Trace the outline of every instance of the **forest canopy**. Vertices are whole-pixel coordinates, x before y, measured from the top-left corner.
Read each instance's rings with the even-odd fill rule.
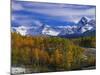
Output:
[[[11,43],[12,53],[11,51],[12,57],[12,65],[15,66],[21,66],[30,67],[34,69],[36,68],[40,69],[38,70],[42,72],[45,71],[51,71],[51,70],[55,71],[62,70],[68,70],[79,69],[82,65],[84,58],[84,48],[82,47],[95,47],[95,37],[85,37],[74,39],[63,38],[57,37],[40,36],[22,36],[19,34],[14,32],[13,34],[12,32],[11,39],[12,39]],[[89,64],[93,64],[94,66],[95,62],[95,58],[94,58],[90,56],[91,60],[86,62]]]

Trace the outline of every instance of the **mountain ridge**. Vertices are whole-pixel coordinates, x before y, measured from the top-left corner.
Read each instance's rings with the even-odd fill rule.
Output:
[[[33,36],[40,35],[55,36],[62,36],[66,37],[70,36],[68,37],[79,36],[84,36],[82,35],[87,36],[86,32],[89,31],[88,33],[89,35],[89,32],[94,31],[92,30],[96,31],[96,24],[94,19],[90,19],[86,17],[82,17],[76,25],[71,25],[73,26],[68,25],[64,26],[59,26],[53,27],[49,25],[43,24],[40,26],[30,26],[32,27],[24,26],[23,25],[18,27],[11,27],[12,29],[11,28],[12,32],[16,32],[19,33],[24,36],[27,35],[32,35]]]

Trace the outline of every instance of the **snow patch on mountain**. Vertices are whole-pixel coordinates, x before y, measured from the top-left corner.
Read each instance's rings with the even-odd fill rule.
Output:
[[[96,27],[96,23],[94,19],[90,19],[86,17],[82,17],[77,24],[73,25],[69,26],[71,25],[62,26],[64,25],[60,26],[55,26],[53,27],[49,25],[43,24],[41,22],[41,25],[35,25],[27,26],[29,25],[25,26],[24,25],[17,27],[12,27],[11,30],[12,32],[16,32],[19,33],[24,36],[27,35],[42,35],[57,36],[63,35],[78,34],[82,34],[86,32],[87,31],[97,30],[95,29]]]
[[[24,36],[27,34],[27,30],[28,28],[24,26],[19,26],[21,27],[13,27],[13,29],[16,29],[16,32]]]
[[[42,30],[42,34],[45,35],[57,36],[60,32],[61,31],[56,31],[56,30],[47,25],[48,26],[44,26],[46,27]]]
[[[83,33],[87,31],[92,29],[93,27],[90,25],[87,24],[81,28],[81,33]]]

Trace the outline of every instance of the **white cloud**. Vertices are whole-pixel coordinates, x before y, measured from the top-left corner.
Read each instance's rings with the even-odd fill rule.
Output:
[[[88,10],[89,9],[86,10],[82,9],[84,10],[74,9],[76,10],[72,9],[68,8],[69,9],[63,8],[56,8],[48,9],[50,8],[46,9],[43,9],[39,8],[41,9],[37,9],[33,8],[35,9],[27,9],[27,11],[39,13],[44,14],[51,16],[63,16],[61,17],[66,16],[74,16],[87,15],[94,15],[95,13],[95,9],[93,8],[94,9],[90,9]]]
[[[18,2],[12,2],[12,6],[13,10],[23,10],[33,12],[41,13],[42,14],[46,14],[50,16],[66,16],[77,15],[75,16],[82,15],[94,15],[95,13],[95,8],[93,7],[87,6],[83,5],[85,6],[81,5],[75,5],[67,4],[69,5],[63,4],[49,3],[42,3],[32,2],[34,3],[30,2],[26,2],[22,3]]]
[[[40,26],[44,25],[38,20],[33,20],[33,21],[36,25]]]
[[[27,11],[33,13],[35,12],[36,13],[44,14],[48,16],[48,17],[51,16],[53,18],[60,19],[64,21],[74,21],[75,22],[79,21],[80,18],[84,16],[95,16],[95,7],[88,6],[74,5],[59,4],[45,3],[38,3],[32,2],[34,3],[30,2],[20,3],[21,2],[15,3],[17,2],[12,2],[12,10],[15,10],[13,11],[18,10],[22,10]],[[41,25],[41,22],[37,20],[33,19],[30,20],[30,18],[28,21],[27,17],[31,17],[32,16],[27,16],[23,15],[25,16],[20,15],[16,14],[18,15],[13,14],[12,16],[12,20],[16,20],[18,16],[20,17],[27,18],[22,21],[20,21],[20,22],[25,24],[26,22],[26,24],[29,23],[33,22],[38,25]]]
[[[43,14],[53,17],[58,17],[63,19],[61,20],[73,21],[77,22],[82,16],[94,16],[95,14],[95,8],[93,7],[89,8],[88,6],[80,6],[82,5],[76,6],[71,5],[59,4],[60,5],[56,4],[55,5],[53,4],[44,4],[34,3],[33,6],[35,8],[30,8],[24,9],[27,11],[31,12],[35,13],[33,12]]]
[[[16,15],[12,15],[12,21],[14,21],[18,23],[19,25],[30,26],[33,24],[39,26],[43,25],[42,24],[41,22],[33,17],[34,18],[30,19],[27,18],[31,16],[22,15],[24,16]],[[19,19],[20,18],[22,19]]]

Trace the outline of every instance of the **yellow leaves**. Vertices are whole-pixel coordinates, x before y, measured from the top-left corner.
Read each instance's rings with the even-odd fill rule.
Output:
[[[56,49],[52,55],[51,58],[51,62],[56,64],[57,65],[61,65],[63,61],[63,55],[61,51],[57,49]]]
[[[69,51],[68,50],[67,54],[66,58],[67,56],[67,61],[68,63],[72,63],[74,59],[73,58],[73,52]]]
[[[26,46],[33,46],[33,40],[32,39],[27,37],[28,38],[23,39],[23,44]]]
[[[18,47],[18,48],[22,46],[23,40],[21,37],[16,37],[16,38],[12,40],[12,43],[14,47]]]
[[[34,58],[38,61],[44,62],[45,63],[49,63],[49,56],[47,52],[43,50],[41,50],[37,48],[36,48],[32,50],[33,54],[33,58]]]
[[[89,55],[88,58],[88,63],[89,65],[93,65],[96,64],[96,57],[91,55]]]
[[[45,63],[49,63],[49,56],[47,52],[43,50],[41,50],[40,55],[40,60]]]
[[[62,56],[63,56],[61,52],[59,51],[61,50],[55,50],[55,56],[56,64],[61,64],[62,62]]]
[[[66,65],[67,69],[70,69],[72,66],[74,59],[73,53],[74,53],[71,46],[69,46],[68,50],[66,52],[66,60],[65,58],[66,62]],[[72,44],[72,46],[73,46],[73,45]]]
[[[39,59],[40,50],[36,48],[37,49],[33,49],[32,52],[33,52],[33,56],[36,60],[40,60]]]
[[[34,63],[37,67],[37,63],[39,65],[49,65],[53,66],[51,65],[55,66],[56,64],[56,67],[63,67],[64,69],[64,67],[68,68],[66,67],[70,68],[72,67],[72,63],[73,64],[80,62],[81,57],[83,53],[82,48],[81,48],[73,43],[74,42],[68,39],[55,37],[48,37],[44,36],[46,37],[41,36],[43,37],[37,36],[38,37],[34,36],[24,36],[24,37],[18,34],[14,34],[16,33],[12,34],[12,45],[13,55],[17,55],[17,56],[14,56],[13,59],[14,61],[15,59],[17,63],[18,60],[17,59],[18,56],[18,59],[20,59],[22,64],[24,63],[28,64],[26,63],[31,63],[29,64],[34,65]],[[17,48],[17,50],[14,49]],[[20,56],[22,57],[19,57]]]

